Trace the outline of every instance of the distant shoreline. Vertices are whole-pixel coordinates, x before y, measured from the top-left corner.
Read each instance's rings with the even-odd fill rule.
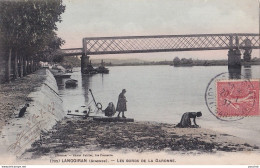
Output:
[[[194,61],[193,63],[189,64],[184,64],[174,65],[172,66],[178,67],[182,67],[197,66],[226,66],[228,65],[228,61],[227,60],[225,61],[222,60],[218,61],[214,61],[208,60],[203,62],[201,61],[197,61],[199,62]],[[250,62],[246,62],[242,61],[241,64],[243,66],[259,65],[260,65],[260,61],[255,62],[255,61]]]
[[[166,61],[168,60],[162,61],[147,61],[135,59],[120,60],[118,59],[104,59],[105,65],[106,67],[119,66],[142,66],[161,65],[165,65],[179,67],[183,67],[202,66],[227,66],[228,64],[228,60],[195,60],[189,59],[180,60],[178,64],[174,66],[174,61]],[[72,67],[80,67],[81,63],[80,59],[75,58],[71,57],[72,58],[65,58],[63,62],[61,63],[65,68],[68,64]],[[260,58],[254,58],[249,62],[245,62],[242,60],[241,64],[246,66],[255,65],[260,65]],[[100,66],[101,60],[102,59],[92,59],[92,65],[96,67]]]
[[[109,64],[105,65],[108,67],[117,66],[148,66],[165,65],[177,67],[184,67],[201,66],[227,66],[228,64],[227,59],[225,63],[223,60],[219,61],[214,61],[209,60],[202,62],[203,61],[198,62],[194,61],[194,63],[190,64],[184,64],[174,65],[172,62],[168,63],[170,62],[161,63],[163,62],[146,63],[133,63],[115,64]],[[241,62],[242,67],[243,66],[260,65],[260,62]],[[93,66],[99,66],[99,64],[93,64]]]

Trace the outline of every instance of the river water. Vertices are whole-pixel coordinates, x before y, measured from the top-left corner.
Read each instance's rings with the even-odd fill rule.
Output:
[[[162,66],[118,66],[114,67],[109,67],[111,73],[107,74],[97,74],[92,76],[82,75],[79,68],[74,68],[71,78],[78,80],[78,86],[75,88],[68,89],[63,86],[58,87],[63,101],[65,113],[69,110],[74,111],[85,105],[85,106],[94,105],[92,97],[88,89],[92,89],[95,99],[103,105],[103,109],[107,108],[108,103],[112,102],[116,105],[118,96],[122,89],[128,90],[125,95],[127,99],[127,109],[126,116],[133,118],[137,121],[152,121],[176,124],[180,121],[181,117],[184,112],[201,111],[203,116],[197,119],[197,124],[204,128],[211,129],[243,138],[250,142],[260,145],[260,117],[247,117],[241,120],[235,121],[222,121],[218,119],[210,113],[206,105],[204,95],[209,81],[215,76],[223,72],[228,72],[227,66],[204,66],[184,67]],[[255,79],[260,77],[260,66],[252,66],[250,67],[242,67],[241,71],[242,77]],[[64,84],[64,80],[57,83],[60,85]]]

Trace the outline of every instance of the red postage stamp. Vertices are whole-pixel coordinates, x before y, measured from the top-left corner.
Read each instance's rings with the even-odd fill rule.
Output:
[[[217,103],[217,116],[220,117],[250,116],[254,116],[259,115],[259,81],[257,80],[251,80],[253,81],[245,80],[225,80],[221,81],[217,81],[216,85],[217,97],[216,96]]]

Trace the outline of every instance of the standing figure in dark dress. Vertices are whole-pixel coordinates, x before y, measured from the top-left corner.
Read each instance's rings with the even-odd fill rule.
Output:
[[[196,123],[196,117],[201,117],[202,115],[202,113],[200,112],[187,112],[183,114],[181,119],[180,123],[177,124],[176,127],[184,128],[193,127],[199,127]],[[191,124],[191,118],[193,118],[193,121],[194,125]]]
[[[126,91],[124,88],[121,93],[119,95],[117,104],[116,111],[117,111],[119,112],[117,117],[120,117],[120,113],[122,112],[122,117],[125,118],[126,118],[124,114],[125,111],[127,111],[126,103],[127,101],[125,95]]]

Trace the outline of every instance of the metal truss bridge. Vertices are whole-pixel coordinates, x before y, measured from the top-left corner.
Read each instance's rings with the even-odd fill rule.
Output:
[[[131,53],[163,52],[182,51],[214,50],[222,50],[239,49],[246,50],[259,49],[259,34],[245,33],[240,33],[238,34],[203,34],[181,35],[168,35],[146,36],[138,36],[104,37],[99,37],[83,38],[83,48],[62,49],[56,54],[65,56],[86,55],[116,54]]]

